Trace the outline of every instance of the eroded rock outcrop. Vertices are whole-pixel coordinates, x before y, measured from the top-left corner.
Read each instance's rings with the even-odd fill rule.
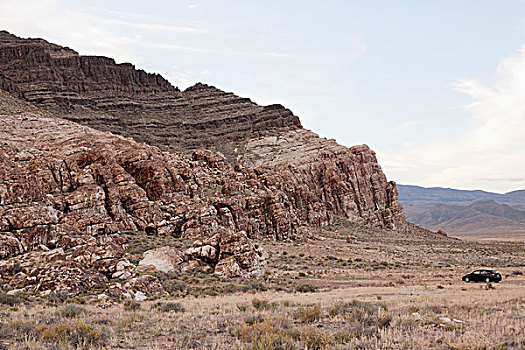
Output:
[[[294,205],[302,208],[303,218],[310,223],[322,225],[330,223],[333,216],[341,216],[356,222],[396,230],[404,230],[406,225],[402,207],[398,201],[398,192],[395,183],[387,180],[378,163],[375,153],[366,144],[349,148],[339,145],[335,141],[321,138],[313,132],[303,129],[298,129],[285,132],[281,132],[274,136],[264,136],[250,139],[246,146],[243,163],[250,166],[275,169],[285,178],[296,185],[290,197],[296,198]],[[301,193],[312,193],[305,202]]]
[[[392,229],[403,229],[405,224],[402,208],[398,202],[395,184],[387,181],[372,151],[365,146],[346,148],[302,128],[298,118],[281,105],[260,106],[249,100],[201,83],[181,92],[160,76],[137,70],[130,64],[117,64],[111,59],[103,57],[81,56],[73,50],[49,43],[41,39],[22,39],[5,32],[0,32],[0,87],[59,116],[102,130],[124,135],[174,153],[179,152],[189,155],[199,149],[205,148],[222,152],[229,163],[252,168],[264,168],[269,181],[280,191],[278,195],[265,199],[266,207],[276,218],[290,211],[280,204],[290,202],[302,222],[326,225],[333,215],[341,215],[359,222]],[[296,218],[291,215],[272,225],[283,225],[277,231],[277,238],[283,235],[279,232],[294,230]],[[146,164],[131,165],[127,170],[140,176],[140,172],[148,171]],[[229,210],[229,204],[225,203],[215,210]],[[147,184],[147,191],[153,192],[159,189]],[[261,208],[261,203],[252,203],[251,198],[248,204]],[[287,176],[277,177],[272,174],[285,172]],[[252,222],[255,226],[268,223]],[[294,181],[285,181],[290,175]],[[259,170],[255,177],[262,177]],[[251,236],[249,227],[246,232]]]
[[[308,227],[326,225],[338,217],[381,228],[404,230],[406,224],[395,183],[387,181],[373,152],[365,145],[347,148],[304,129],[292,112],[280,105],[260,106],[249,100],[204,84],[198,84],[181,92],[160,76],[137,70],[130,64],[117,64],[109,58],[78,55],[75,51],[37,39],[23,39],[0,31],[0,87],[12,93],[0,92],[0,179],[0,256],[5,266],[11,266],[14,258],[35,255],[33,260],[45,259],[43,252],[51,251],[70,260],[77,246],[89,255],[75,258],[82,263],[71,267],[79,275],[91,276],[92,286],[110,278],[133,279],[137,270],[117,248],[125,243],[111,243],[113,236],[122,230],[143,231],[152,235],[171,235],[196,241],[192,248],[180,253],[180,263],[172,255],[169,265],[176,269],[205,268],[223,276],[259,277],[264,271],[266,255],[251,242],[253,238],[283,240],[309,236]],[[0,272],[22,285],[31,281],[30,267],[20,271],[0,268]],[[103,256],[86,248],[86,244],[111,247],[112,256]],[[172,269],[168,265],[143,263],[138,270],[152,266],[157,270]],[[61,272],[49,269],[49,280],[61,281]],[[112,286],[112,290],[127,293],[123,284]],[[48,272],[41,270],[32,281],[37,281]],[[54,116],[65,118],[88,126],[83,126]],[[68,287],[65,280],[57,284]]]
[[[242,258],[243,268],[248,271],[260,269],[260,253],[241,231],[248,220],[240,201],[226,194],[226,188],[248,188],[246,182],[253,173],[244,174],[233,169],[221,156],[208,152],[195,153],[195,161],[180,155],[164,153],[157,148],[59,119],[45,118],[35,114],[25,113],[17,115],[0,115],[0,139],[5,140],[0,146],[0,255],[3,259],[0,273],[3,278],[12,278],[19,273],[12,284],[24,286],[38,282],[37,288],[49,288],[58,286],[71,292],[77,292],[77,287],[92,288],[111,278],[130,278],[135,270],[123,256],[123,242],[110,237],[122,230],[143,231],[158,235],[173,235],[193,239],[225,236],[224,232],[232,232],[234,239],[229,240],[229,245],[242,247],[239,251],[245,254],[253,252],[253,261]],[[42,268],[34,269],[28,264],[21,272],[15,269],[17,261],[40,261]],[[241,276],[245,273],[232,264],[231,272],[221,266],[221,275]],[[221,262],[221,255],[206,262],[212,269]],[[261,193],[271,192],[269,188],[261,186]],[[85,283],[78,283],[77,278],[85,278]],[[258,220],[272,222],[271,217]],[[257,228],[271,230],[270,225]],[[228,206],[236,217],[234,221]],[[11,98],[3,93],[3,98]]]
[[[138,266],[145,271],[151,269],[154,271],[161,271],[167,273],[176,271],[179,267],[185,260],[185,256],[177,249],[169,246],[165,246],[160,248],[149,250],[144,253],[143,259],[139,262]]]

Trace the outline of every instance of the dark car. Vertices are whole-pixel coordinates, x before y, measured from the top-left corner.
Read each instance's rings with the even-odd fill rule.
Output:
[[[476,270],[468,274],[465,274],[462,278],[462,280],[468,283],[469,282],[484,282],[488,283],[490,282],[494,282],[499,283],[502,279],[501,274],[499,271],[488,269],[479,269],[481,270]]]

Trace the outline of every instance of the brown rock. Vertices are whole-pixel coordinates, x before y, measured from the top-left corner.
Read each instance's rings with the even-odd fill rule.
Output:
[[[160,283],[157,278],[151,275],[143,275],[134,278],[128,281],[124,286],[124,288],[131,290],[135,292],[140,292],[144,293],[147,297],[158,296],[162,296],[166,293],[163,287]]]
[[[225,276],[261,276],[265,271],[265,254],[250,241],[254,238],[282,240],[310,237],[307,227],[328,225],[340,216],[359,223],[390,229],[405,230],[406,226],[395,183],[387,181],[373,152],[365,145],[346,148],[302,128],[298,118],[281,105],[259,106],[251,101],[200,83],[182,92],[161,77],[103,57],[80,56],[74,51],[41,40],[23,39],[0,31],[0,87],[44,109],[38,109],[0,90],[0,139],[5,141],[0,146],[0,259],[35,259],[48,264],[37,268],[26,266],[24,283],[40,288],[64,288],[71,292],[81,292],[110,278],[131,278],[136,268],[125,260],[123,244],[115,233],[122,230],[143,231],[150,235],[171,235],[196,241],[183,255],[179,252],[163,253],[161,268],[205,268]],[[60,119],[47,117],[50,113],[155,145],[162,149]],[[14,270],[0,262],[0,273],[12,279]],[[79,275],[87,276],[85,284],[79,283]],[[47,254],[35,249],[52,249]]]
[[[244,231],[237,232],[227,231],[223,231],[220,236],[219,250],[220,252],[218,262],[215,267],[215,273],[221,276],[228,277],[243,277],[247,278],[256,277],[260,277],[264,274],[266,267],[266,262],[267,256],[262,248],[257,248],[248,238]]]
[[[135,138],[174,152],[182,151],[188,154],[194,151],[193,160],[213,171],[230,172],[224,161],[263,169],[249,175],[243,169],[239,172],[255,182],[264,181],[266,193],[245,193],[245,201],[256,206],[245,215],[240,209],[243,203],[227,208],[235,221],[241,215],[237,229],[246,230],[249,236],[263,232],[277,239],[292,238],[299,223],[326,225],[337,215],[362,223],[390,229],[404,230],[406,226],[402,208],[397,199],[397,190],[393,182],[387,182],[372,151],[367,146],[344,147],[302,128],[298,118],[281,105],[259,106],[249,100],[200,83],[181,93],[160,76],[137,70],[130,64],[118,64],[106,57],[79,56],[75,51],[42,40],[22,39],[5,32],[0,32],[0,87],[41,106],[59,115],[102,130],[107,130]],[[65,221],[81,220],[93,230],[107,230],[108,217],[115,216],[140,230],[166,234],[179,229],[184,222],[166,222],[163,226],[120,216],[123,210],[116,187],[106,180],[117,175],[108,173],[105,167],[96,164],[90,169],[81,170],[106,155],[81,152],[70,160],[76,167],[71,179],[79,191],[66,198],[66,203],[77,209]],[[187,184],[189,169],[165,169],[159,159],[149,159],[150,152],[142,150],[126,150],[125,174],[118,174],[123,180],[130,175],[150,200],[156,201],[170,193],[197,188],[192,184]],[[228,196],[242,193],[246,186],[236,181],[211,181],[196,179],[197,187],[220,186],[221,193]],[[95,176],[104,178],[106,200],[97,188],[89,185]],[[136,188],[126,190],[131,196],[128,200],[136,203],[145,194]],[[21,149],[16,159],[30,161],[34,155]],[[273,221],[257,219],[261,212],[269,210]],[[86,219],[81,210],[91,210],[96,214],[93,219]],[[147,210],[150,220],[161,214],[151,207]],[[199,148],[207,148],[222,152],[223,156]],[[226,222],[230,219],[226,213],[220,216]],[[100,205],[104,199],[107,204],[105,210]],[[195,232],[196,239],[202,232]]]
[[[128,63],[118,64],[111,58],[91,56],[81,56],[73,50],[49,43],[41,39],[21,39],[2,30],[0,34],[0,88],[41,106],[56,114],[101,130],[110,131],[132,137],[139,141],[148,142],[168,151],[178,152],[182,149],[190,152],[202,148],[209,148],[219,151],[233,159],[238,156],[234,142],[249,138],[252,133],[263,134],[274,130],[295,128],[300,125],[299,119],[281,105],[262,107],[245,98],[199,83],[182,92],[158,74],[149,74]],[[203,134],[197,130],[207,130]]]
[[[346,238],[346,242],[348,243],[352,243],[356,241],[357,239],[357,237],[353,236],[347,236]]]
[[[446,232],[444,230],[440,229],[436,232],[436,233],[443,236],[448,236]]]
[[[143,254],[143,258],[138,264],[139,267],[146,268],[153,267],[153,270],[156,270],[168,273],[177,270],[181,264],[184,260],[184,255],[178,250],[174,248],[165,246],[167,247],[163,247],[147,251]]]

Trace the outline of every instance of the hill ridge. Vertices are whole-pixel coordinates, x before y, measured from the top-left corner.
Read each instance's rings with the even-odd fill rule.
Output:
[[[466,235],[491,234],[495,237],[510,233],[514,234],[525,231],[525,191],[519,190],[502,194],[478,190],[467,190],[449,189],[437,187],[430,188],[408,185],[398,185],[399,191],[399,200],[403,205],[408,220],[427,229],[435,230],[442,229],[451,234]]]
[[[366,146],[344,147],[303,128],[297,116],[281,105],[259,106],[250,100],[199,82],[182,92],[159,75],[137,70],[130,64],[115,64],[111,58],[79,55],[73,51],[42,40],[22,39],[12,35],[0,35],[0,87],[21,98],[59,117],[101,130],[133,138],[172,153],[183,153],[189,156],[200,148],[222,153],[230,164],[288,172],[296,188],[305,188],[302,192],[312,194],[305,199],[303,195],[293,194],[292,198],[298,207],[305,207],[302,219],[309,223],[326,224],[337,216],[380,227],[403,230],[406,224],[402,208],[397,199],[396,183],[387,180],[378,163],[374,152]]]

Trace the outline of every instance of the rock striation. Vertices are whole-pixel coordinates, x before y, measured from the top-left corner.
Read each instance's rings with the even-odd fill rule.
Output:
[[[300,127],[299,119],[281,105],[259,106],[247,98],[242,98],[207,85],[199,83],[182,92],[158,74],[149,74],[127,63],[117,64],[110,58],[94,56],[81,56],[71,49],[52,44],[40,39],[22,39],[0,30],[0,88],[50,111],[59,116],[102,130],[120,134],[155,145],[166,151],[190,153],[201,148],[218,150],[230,158],[235,159],[237,145],[254,135],[269,134],[279,130],[288,130]]]
[[[393,219],[390,213],[375,210],[377,217],[359,216],[359,210],[387,198],[375,197],[355,199],[346,196],[346,181],[359,183],[358,177],[373,176],[377,166],[373,153],[365,146],[356,147],[345,153],[348,157],[334,162],[333,152],[320,153],[319,161],[299,166],[251,167],[229,164],[222,155],[205,150],[195,151],[190,158],[180,153],[166,153],[155,147],[116,135],[96,130],[62,119],[45,117],[33,112],[0,115],[0,208],[0,268],[0,274],[18,287],[39,281],[39,288],[59,287],[74,293],[80,288],[95,288],[112,278],[131,278],[137,270],[124,257],[125,239],[117,234],[121,231],[144,231],[149,234],[177,236],[195,241],[192,248],[180,253],[171,253],[171,264],[176,268],[184,269],[207,266],[218,275],[250,277],[264,274],[265,253],[254,245],[250,239],[260,238],[277,240],[303,238],[308,235],[308,226],[328,224],[331,215],[348,214],[363,222]],[[0,93],[2,104],[19,105],[15,98],[5,93]],[[340,168],[352,166],[356,173],[340,179]],[[18,261],[31,262],[24,271],[16,271]],[[335,182],[344,187],[323,187],[323,183]],[[320,182],[302,183],[297,181],[316,177]],[[378,177],[375,183],[384,185],[384,178]],[[35,260],[40,268],[33,269]],[[146,261],[141,265],[156,265]]]

